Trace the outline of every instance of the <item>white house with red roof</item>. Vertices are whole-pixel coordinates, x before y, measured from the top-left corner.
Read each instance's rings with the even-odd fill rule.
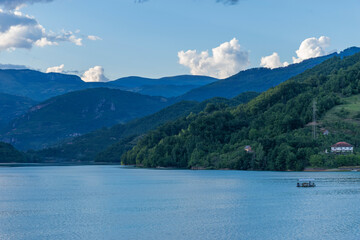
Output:
[[[346,142],[339,142],[331,146],[331,152],[334,153],[353,153],[353,146],[350,144]]]

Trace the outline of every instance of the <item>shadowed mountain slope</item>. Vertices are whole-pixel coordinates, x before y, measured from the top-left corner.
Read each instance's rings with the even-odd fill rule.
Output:
[[[41,148],[54,144],[62,139],[80,135],[103,127],[107,127],[119,123],[124,123],[134,119],[154,113],[171,104],[166,98],[160,97],[152,97],[115,89],[101,88],[94,88],[69,93],[49,99],[33,107],[25,114],[12,121],[2,132],[2,139],[20,149]]]

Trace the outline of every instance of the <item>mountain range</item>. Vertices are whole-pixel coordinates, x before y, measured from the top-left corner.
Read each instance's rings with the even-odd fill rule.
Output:
[[[292,64],[286,67],[282,67],[273,69],[265,68],[255,68],[242,71],[228,78],[214,82],[192,90],[178,97],[179,100],[193,100],[200,101],[214,97],[220,97],[231,98],[243,92],[250,91],[262,92],[272,87],[274,87],[287,80],[307,70],[312,68],[328,59],[336,56],[341,57],[350,56],[356,53],[360,52],[360,48],[355,47],[351,47],[339,53],[334,53],[324,56],[305,60],[300,63]]]
[[[38,101],[43,101],[55,96],[61,95],[69,92],[91,88],[95,88],[104,87],[129,91],[152,96],[177,97],[176,101],[187,100],[192,100],[201,101],[215,97],[219,97],[232,98],[243,92],[250,91],[261,92],[275,86],[284,81],[313,67],[329,58],[336,56],[342,57],[353,54],[360,51],[359,48],[353,47],[347,49],[340,53],[335,53],[325,56],[306,60],[300,63],[290,65],[286,67],[273,69],[263,68],[254,68],[240,72],[228,78],[221,80],[214,78],[203,76],[184,75],[154,79],[133,76],[118,79],[113,81],[105,82],[83,82],[80,77],[73,75],[57,73],[43,73],[38,71],[26,69],[22,70],[0,70],[0,93],[4,93],[19,96],[26,97]]]
[[[153,97],[116,89],[100,88],[93,88],[84,90],[72,92],[66,94],[51,98],[34,106],[24,114],[10,122],[1,132],[1,137],[3,141],[10,143],[21,149],[35,149],[47,147],[62,140],[62,139],[81,135],[99,128],[112,126],[118,123],[124,123],[134,119],[154,113],[171,104],[166,98],[160,97]]]
[[[277,69],[256,68],[243,71],[226,79],[220,80],[208,77],[183,75],[158,79],[152,79],[137,77],[127,77],[104,83],[85,83],[78,76],[55,73],[43,73],[31,70],[0,70],[0,92],[7,92],[0,94],[0,128],[0,140],[10,143],[20,149],[38,149],[47,148],[65,142],[70,143],[74,137],[81,136],[95,130],[114,126],[114,129],[130,129],[132,125],[126,125],[127,122],[150,115],[175,103],[185,100],[198,101],[220,97],[230,99],[239,94],[251,90],[258,92],[262,92],[306,71],[330,59],[350,56],[360,51],[360,48],[353,47],[347,49],[340,53],[335,53],[325,56],[306,60],[300,63]],[[136,125],[144,131],[134,131],[135,135],[142,134],[170,120],[175,120],[171,116],[180,116],[187,111],[179,111],[174,115],[156,120],[143,120],[144,124]],[[167,98],[158,96],[147,96],[135,92],[146,92],[150,95],[162,94],[176,97]],[[115,137],[111,144],[131,135],[124,134],[119,137]],[[183,95],[177,95],[190,89],[192,89]],[[237,99],[241,102],[246,102],[248,99]],[[194,106],[200,103],[191,102]],[[166,111],[158,114],[167,114]],[[107,147],[110,143],[102,146]],[[175,104],[174,109],[178,109]]]
[[[218,80],[213,78],[204,76],[191,76],[187,75],[171,77],[167,77],[159,79],[153,79],[137,77],[127,77],[108,82],[83,82],[80,77],[73,75],[57,73],[44,73],[33,70],[25,69],[23,70],[0,70],[0,93],[4,93],[13,95],[26,97],[38,101],[43,101],[55,96],[61,95],[69,92],[91,88],[108,87],[106,88],[119,89],[154,96],[159,96],[172,97],[180,95],[194,88],[213,82]]]

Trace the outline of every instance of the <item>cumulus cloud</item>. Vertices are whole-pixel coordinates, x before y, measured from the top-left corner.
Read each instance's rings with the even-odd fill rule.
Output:
[[[58,43],[56,42],[51,41],[45,37],[42,37],[42,38],[36,41],[35,44],[36,46],[43,47],[47,46],[58,45]]]
[[[93,41],[102,40],[100,37],[94,35],[90,35],[86,37],[88,38],[88,39]]]
[[[293,63],[299,63],[307,59],[318,57],[326,55],[330,53],[326,50],[330,45],[330,38],[325,36],[318,37],[320,38],[313,37],[305,39],[300,45],[299,49],[296,51],[297,57],[292,57]],[[290,64],[287,62],[281,62],[278,53],[274,52],[272,55],[266,56],[261,58],[260,66],[273,69],[273,68],[284,67],[288,66]]]
[[[54,72],[55,73],[62,73],[64,70],[64,64],[60,64],[62,65],[47,68],[46,73]]]
[[[22,6],[29,4],[40,3],[52,2],[54,0],[0,0],[0,6],[2,6],[7,9],[17,9]]]
[[[60,33],[47,32],[43,26],[34,18],[30,16],[24,14],[18,11],[0,11],[0,50],[10,50],[18,48],[22,48],[29,49],[35,45],[41,47],[52,45],[57,45],[61,42],[70,42],[80,46],[82,45],[82,38],[78,37],[70,31],[64,31]]]
[[[219,78],[225,78],[237,73],[242,70],[246,69],[250,65],[249,58],[249,52],[242,50],[236,38],[224,43],[217,47],[212,49],[212,57],[208,51],[203,51],[199,53],[195,50],[182,51],[178,52],[179,63],[189,68],[190,68],[191,74],[196,75],[206,75]]]
[[[103,67],[99,66],[94,66],[96,67],[91,68],[84,73],[82,77],[81,77],[83,81],[88,82],[106,82],[110,80],[104,76],[104,71]]]
[[[289,63],[287,62],[282,63],[278,54],[279,53],[274,52],[272,55],[266,56],[261,58],[261,61],[260,66],[267,68],[274,69],[274,68],[285,67],[289,65]]]
[[[298,63],[304,60],[311,58],[323,56],[329,53],[325,50],[325,49],[330,46],[330,38],[325,36],[322,36],[319,38],[314,37],[305,39],[301,44],[298,50],[296,50],[297,58],[293,56],[293,61],[294,63]]]

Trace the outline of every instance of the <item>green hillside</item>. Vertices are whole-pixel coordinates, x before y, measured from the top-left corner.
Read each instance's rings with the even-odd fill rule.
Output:
[[[0,142],[0,163],[5,163],[22,162],[26,162],[26,159],[25,154],[22,153],[17,150],[12,146],[9,144],[2,142]]]
[[[103,127],[108,127],[120,123],[124,123],[156,112],[170,104],[167,99],[160,97],[152,97],[124,91],[114,89],[100,88],[94,88],[80,91],[76,91],[52,98],[33,107],[25,114],[12,121],[1,133],[1,139],[12,144],[19,149],[40,149],[54,144],[62,140],[67,138],[84,134]]]
[[[139,166],[154,167],[209,168],[252,169],[265,170],[300,170],[310,165],[310,159],[329,148],[335,142],[348,140],[357,149],[359,145],[359,131],[351,125],[356,119],[341,121],[334,121],[334,112],[342,111],[341,104],[345,103],[344,112],[348,111],[349,118],[356,116],[353,98],[348,98],[360,93],[360,53],[349,57],[334,57],[303,73],[265,92],[247,104],[232,108],[217,107],[208,109],[198,114],[193,114],[185,118],[164,125],[143,137],[134,148],[123,155],[122,161],[127,164],[135,164]],[[313,139],[310,124],[313,115],[312,106],[315,99],[317,103],[317,118],[321,120],[317,127],[318,139]],[[329,127],[333,134],[326,136],[320,134],[320,129]],[[253,151],[248,153],[244,149],[245,145],[250,145]],[[351,102],[346,104],[346,100]]]
[[[124,124],[118,124],[109,128],[103,128],[84,135],[66,140],[62,144],[35,152],[32,153],[45,160],[58,161],[94,161],[95,157],[98,153],[103,151],[107,152],[106,148],[110,147],[111,149],[118,148],[128,150],[129,146],[133,146],[138,138],[138,136],[165,123],[188,115],[192,112],[197,113],[203,110],[208,103],[222,103],[234,106],[243,102],[247,102],[258,95],[258,93],[251,92],[249,93],[244,93],[237,97],[231,100],[220,98],[216,98],[200,103],[192,101],[185,101],[174,104],[148,116],[128,122]],[[106,162],[110,162],[115,161],[120,162],[120,157],[123,152],[116,151],[111,151],[110,155],[114,155],[114,158],[102,157],[104,154],[96,158],[97,161]],[[110,146],[114,143],[114,147]]]

